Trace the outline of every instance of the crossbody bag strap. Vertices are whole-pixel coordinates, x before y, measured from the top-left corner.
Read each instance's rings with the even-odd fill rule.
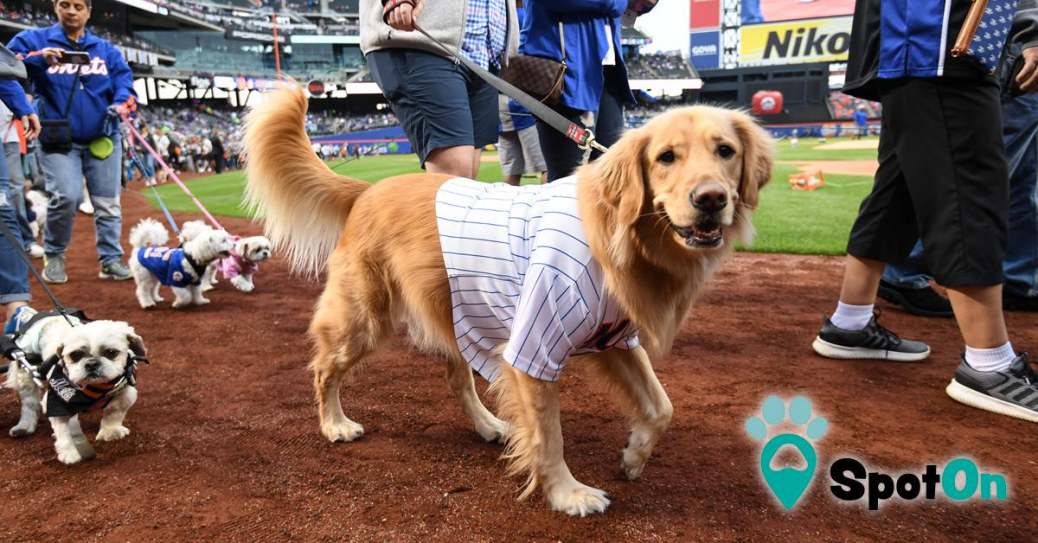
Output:
[[[63,114],[61,118],[68,119],[70,111],[74,96],[78,90],[80,83],[80,77],[79,68],[77,65],[77,71],[74,80],[72,89],[68,97]]]
[[[567,63],[567,59],[565,43],[564,36],[564,26],[561,20],[558,23],[559,28],[560,42],[560,46],[562,57],[562,63],[565,64]]]

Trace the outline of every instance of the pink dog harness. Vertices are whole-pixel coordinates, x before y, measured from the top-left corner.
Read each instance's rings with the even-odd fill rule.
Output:
[[[259,268],[258,263],[252,262],[246,259],[235,250],[237,249],[232,249],[229,256],[225,257],[219,261],[217,270],[227,279],[232,279],[241,275],[249,275],[257,272]]]

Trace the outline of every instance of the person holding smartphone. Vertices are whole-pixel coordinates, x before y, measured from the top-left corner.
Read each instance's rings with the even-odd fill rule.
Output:
[[[40,139],[46,190],[51,194],[44,237],[45,260],[43,278],[50,283],[68,282],[64,253],[71,239],[76,209],[83,198],[83,180],[85,176],[90,200],[95,210],[93,216],[100,269],[99,276],[103,279],[125,280],[130,278],[129,269],[122,259],[124,253],[120,243],[122,225],[120,201],[121,181],[121,150],[118,115],[135,108],[132,73],[121,52],[112,44],[87,30],[86,26],[91,14],[92,0],[55,0],[53,6],[59,22],[53,26],[22,31],[11,40],[8,47],[23,58],[37,99],[36,106],[43,125]]]

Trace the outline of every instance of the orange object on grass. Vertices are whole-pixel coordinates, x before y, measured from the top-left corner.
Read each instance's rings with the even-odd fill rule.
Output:
[[[789,180],[790,187],[794,190],[806,191],[817,190],[825,185],[823,171],[817,170],[810,172],[801,172],[790,175]]]

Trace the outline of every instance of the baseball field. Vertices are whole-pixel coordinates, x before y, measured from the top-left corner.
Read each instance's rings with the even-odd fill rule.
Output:
[[[675,407],[675,417],[639,481],[625,481],[619,469],[628,429],[622,415],[574,359],[562,379],[562,420],[568,462],[577,479],[608,491],[614,502],[605,514],[576,519],[549,511],[539,493],[517,502],[519,480],[505,475],[500,445],[483,443],[448,392],[443,363],[410,347],[402,332],[357,372],[342,396],[347,413],[366,428],[364,438],[352,443],[329,444],[319,433],[307,363],[310,347],[304,332],[322,284],[290,275],[280,257],[262,266],[252,294],[239,293],[223,282],[210,295],[211,305],[180,311],[165,305],[143,312],[134,299],[132,284],[98,281],[91,218],[79,215],[69,259],[70,283],[54,288],[67,305],[86,308],[92,318],[127,319],[145,340],[152,363],[139,371],[140,398],[125,420],[132,433],[121,441],[96,444],[97,459],[69,467],[57,462],[46,425],[29,439],[0,438],[0,541],[1006,541],[1034,541],[1038,528],[1038,437],[1032,424],[971,409],[949,399],[944,392],[962,349],[952,320],[916,318],[881,303],[885,325],[931,344],[934,354],[922,363],[847,362],[819,358],[809,348],[822,318],[835,304],[843,261],[838,256],[875,164],[875,148],[842,149],[802,139],[797,146],[780,143],[774,180],[762,195],[757,244],[739,253],[716,276],[686,322],[671,353],[653,364]],[[814,414],[828,420],[828,431],[811,444],[816,457],[797,506],[789,511],[773,496],[762,473],[761,446],[743,428],[768,395],[810,397]],[[870,512],[867,498],[842,502],[832,493],[829,466],[841,458],[854,458],[876,474],[916,473],[958,457],[969,457],[985,472],[1004,475],[1006,499],[892,498]],[[190,186],[234,234],[259,233],[238,207],[243,180],[238,172],[190,181]],[[342,173],[371,181],[417,169],[414,157],[392,156],[330,164]],[[142,217],[162,218],[135,183],[124,197],[124,233]],[[1035,316],[1012,312],[1007,315],[1015,347],[1038,347]],[[823,170],[827,185],[815,192],[791,191],[786,180],[795,170]],[[174,186],[159,188],[179,222],[202,217]],[[0,429],[16,424],[17,400],[11,391],[0,399]],[[764,466],[803,466],[804,460],[784,451]],[[89,437],[97,431],[98,416],[91,415],[82,424]],[[500,170],[487,161],[481,177],[499,180]],[[42,291],[34,284],[35,306],[47,306]],[[876,487],[873,499],[893,489]]]

